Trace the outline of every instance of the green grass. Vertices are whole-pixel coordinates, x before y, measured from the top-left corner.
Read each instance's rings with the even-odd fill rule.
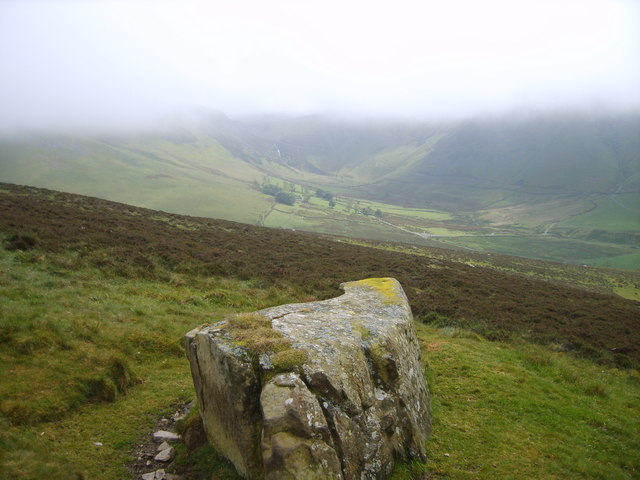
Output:
[[[193,138],[191,142],[176,144],[165,139],[141,137],[103,141],[86,139],[45,139],[26,146],[15,146],[10,143],[0,144],[0,175],[4,181],[58,189],[170,212],[178,212],[201,216],[233,219],[257,224],[260,212],[267,208],[270,199],[252,188],[252,182],[262,179],[263,173],[232,155],[211,138]]]
[[[553,261],[561,261],[579,264],[588,264],[633,270],[638,269],[637,265],[632,259],[636,258],[635,247],[627,245],[598,242],[592,242],[576,239],[538,235],[534,236],[497,235],[493,236],[471,236],[437,237],[437,241],[451,245],[483,252],[493,252],[508,255]],[[621,257],[621,261],[613,260],[617,257]]]
[[[379,202],[367,201],[366,200],[361,202],[362,207],[368,206],[374,210],[379,208],[384,213],[389,213],[388,214],[407,217],[415,219],[419,219],[437,221],[445,221],[454,219],[455,217],[452,213],[428,209],[411,208]]]
[[[173,413],[171,407],[179,402],[189,401],[195,396],[188,365],[181,356],[159,356],[135,363],[135,369],[144,382],[130,390],[126,395],[111,403],[81,404],[55,422],[41,422],[29,427],[16,427],[4,423],[0,439],[4,452],[0,459],[0,478],[31,479],[46,477],[54,479],[97,478],[108,480],[131,478],[125,464],[132,459],[136,446],[144,440],[161,416]],[[25,372],[31,373],[38,371],[33,367]],[[93,442],[100,442],[103,446],[96,446]]]
[[[300,210],[294,207],[283,207],[279,206],[269,214],[264,223],[264,226],[272,227],[307,230],[315,230],[314,224],[302,216],[296,213],[300,212]]]
[[[23,353],[17,329],[12,329],[13,340],[1,343],[3,378],[0,395],[3,401],[20,401],[34,413],[24,422],[5,414],[2,421],[0,471],[2,478],[33,479],[43,476],[54,479],[74,478],[76,474],[108,480],[128,478],[125,464],[161,415],[169,413],[173,404],[194,398],[188,364],[177,345],[184,332],[202,323],[210,323],[233,311],[257,309],[274,302],[283,303],[296,300],[287,294],[274,299],[274,292],[245,282],[223,278],[205,279],[184,275],[160,280],[129,279],[82,268],[75,269],[64,255],[39,258],[26,254],[2,252],[2,296],[11,302],[2,321],[16,325],[18,317],[26,322],[21,333],[35,335],[30,354]],[[585,478],[632,479],[640,472],[640,440],[636,434],[640,426],[640,378],[637,372],[607,368],[520,340],[513,343],[490,342],[469,331],[447,327],[440,329],[418,323],[418,333],[426,374],[431,387],[434,422],[426,466],[416,462],[397,466],[393,480],[418,479],[425,471],[439,478],[463,479],[480,478]],[[116,354],[125,356],[140,381],[112,401],[94,401],[87,398],[67,404],[74,378],[95,374],[100,359]],[[213,480],[230,478],[229,466],[213,452],[193,460]],[[93,360],[87,363],[77,360],[85,356]],[[42,305],[54,306],[51,314]]]
[[[376,244],[377,250],[300,233],[162,213],[61,193],[4,185],[0,194],[0,226],[4,245],[12,249],[11,237],[18,233],[33,240],[28,251],[0,251],[0,478],[37,479],[101,478],[106,480],[128,478],[125,466],[157,421],[177,404],[193,398],[189,367],[179,341],[188,330],[236,313],[337,295],[339,282],[370,277],[394,276],[400,280],[410,300],[416,320],[426,373],[432,390],[434,425],[426,466],[416,462],[398,466],[394,480],[418,479],[426,473],[443,478],[637,478],[640,381],[637,371],[637,303],[623,300],[606,291],[637,295],[638,277],[636,273],[588,268],[515,258],[396,244]],[[179,463],[191,469],[191,479],[221,480],[233,477],[229,465],[207,449],[189,455],[182,451]],[[293,354],[277,358],[280,368],[290,368],[301,361]]]
[[[617,194],[613,195],[602,195],[596,201],[596,207],[588,212],[571,218],[562,222],[562,225],[568,227],[575,227],[587,229],[601,229],[613,231],[640,231],[640,195],[636,194]]]
[[[580,263],[598,267],[604,267],[631,270],[640,270],[640,253],[631,253],[633,254],[620,255],[612,257],[600,257],[583,259]]]
[[[192,399],[194,394],[188,365],[180,341],[186,331],[201,324],[217,321],[230,311],[253,310],[300,299],[283,290],[256,287],[252,282],[221,278],[199,278],[166,272],[153,280],[110,275],[91,268],[81,267],[73,255],[17,253],[0,250],[0,333],[0,368],[3,380],[0,384],[0,418],[3,428],[0,437],[3,452],[0,463],[0,478],[36,478],[40,475],[63,479],[81,471],[87,478],[120,479],[127,475],[124,465],[134,448],[163,412],[178,402]],[[96,395],[96,379],[107,378],[114,358],[121,358],[132,371],[132,382],[112,396]],[[93,442],[103,442],[103,447],[96,447]],[[46,452],[54,445],[53,453]]]
[[[193,395],[187,363],[174,345],[188,328],[211,321],[212,300],[235,288],[244,293],[235,299],[236,308],[256,308],[262,306],[255,296],[265,301],[266,293],[226,279],[195,287],[116,278],[91,279],[100,276],[97,272],[60,269],[50,258],[31,264],[20,254],[3,253],[2,272],[12,279],[11,287],[1,293],[11,301],[7,310],[22,318],[47,318],[42,305],[61,306],[50,313],[58,325],[24,324],[24,333],[42,334],[45,344],[33,343],[29,357],[14,351],[22,376],[9,367],[6,378],[31,379],[21,393],[12,383],[3,382],[3,397],[34,405],[31,429],[10,428],[4,440],[13,448],[4,462],[5,474],[27,479],[41,470],[57,479],[76,471],[106,479],[122,478],[126,471],[114,458],[126,459],[140,436],[168,406]],[[419,325],[419,336],[428,368],[434,403],[435,430],[430,441],[427,468],[446,478],[507,477],[517,470],[522,478],[551,478],[555,476],[629,478],[640,466],[633,433],[639,427],[638,380],[630,374],[606,369],[528,344],[513,345],[490,342],[461,330],[437,329]],[[61,404],[55,387],[70,388],[65,379],[97,367],[78,363],[77,356],[99,350],[129,355],[134,369],[143,381],[114,403],[74,404],[64,411],[56,410],[57,422],[42,422],[41,396]],[[98,322],[92,335],[72,333],[84,325],[80,320]],[[57,448],[46,462],[33,461],[53,442]],[[53,376],[40,360],[40,348],[57,375]],[[21,342],[11,342],[10,346],[23,350]],[[57,346],[61,337],[69,344],[65,347]],[[141,342],[142,335],[149,335],[150,343]],[[217,309],[217,316],[230,307]],[[114,464],[105,470],[103,464],[110,462]]]
[[[450,329],[439,330],[419,325],[419,336],[431,389],[434,420],[433,435],[428,443],[429,469],[438,478],[464,479],[483,478],[589,479],[593,478],[626,479],[636,478],[640,471],[640,438],[637,434],[640,428],[640,378],[637,374],[605,369],[541,347],[524,343],[508,344],[490,342],[462,330]]]
[[[182,356],[181,337],[188,329],[220,319],[220,315],[231,308],[259,308],[273,305],[279,295],[264,289],[257,290],[251,284],[212,278],[199,280],[195,291],[192,278],[187,285],[181,276],[168,274],[164,281],[106,276],[93,269],[73,270],[74,256],[32,256],[1,251],[0,264],[1,329],[0,344],[0,364],[6,374],[3,378],[0,411],[15,423],[26,424],[59,418],[92,396],[91,386],[110,368],[115,358],[125,358],[133,365],[158,358]],[[24,382],[25,375],[29,376],[31,382]]]

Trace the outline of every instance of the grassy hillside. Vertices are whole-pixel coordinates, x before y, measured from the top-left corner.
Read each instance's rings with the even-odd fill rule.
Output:
[[[3,380],[0,384],[0,478],[128,478],[127,467],[137,446],[162,415],[170,414],[175,405],[193,398],[189,369],[179,343],[184,332],[200,324],[214,322],[230,312],[247,311],[293,301],[305,301],[337,295],[339,282],[372,276],[396,276],[406,288],[418,326],[425,371],[432,387],[435,424],[427,464],[399,465],[394,479],[421,478],[425,471],[442,478],[634,478],[640,470],[637,439],[640,387],[636,368],[640,363],[638,324],[640,304],[615,296],[611,290],[620,286],[633,291],[640,283],[637,274],[590,269],[516,259],[398,244],[352,245],[351,241],[256,227],[230,222],[169,214],[86,197],[4,184],[0,185],[0,297],[0,368]],[[181,461],[191,478],[234,478],[229,466],[207,449],[190,456],[182,452]]]
[[[262,178],[264,173],[233,156],[209,136],[168,135],[142,135],[138,137],[73,138],[59,137],[39,137],[35,139],[0,141],[0,177],[6,181],[71,191],[163,210],[256,223],[261,213],[271,202],[251,185]]]
[[[514,117],[470,121],[451,127],[430,153],[411,169],[395,177],[376,184],[378,189],[395,198],[419,205],[429,201],[441,207],[466,205],[466,209],[486,208],[497,202],[509,204],[532,203],[558,198],[595,194],[636,193],[640,192],[640,122],[637,117],[589,117],[581,115],[554,115],[556,116]]]
[[[637,115],[599,116],[559,114],[507,117],[446,124],[335,121],[318,117],[290,118],[270,117],[236,120],[217,115],[203,119],[199,124],[170,128],[161,133],[90,138],[47,136],[0,139],[0,180],[85,194],[169,212],[235,220],[255,224],[372,239],[461,248],[590,265],[637,269],[640,262],[638,246],[640,190],[640,122]],[[275,204],[274,198],[259,192],[264,179],[294,190],[297,197],[294,209]],[[317,201],[313,193],[318,187],[336,194],[336,207]],[[383,221],[361,214],[367,207],[383,212]]]

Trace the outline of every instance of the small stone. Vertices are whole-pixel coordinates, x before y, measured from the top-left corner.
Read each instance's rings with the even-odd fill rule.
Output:
[[[449,453],[445,453],[444,456],[446,457],[450,457],[450,454]]]
[[[103,446],[103,443],[99,442],[94,442],[92,443],[96,446]]]
[[[165,449],[158,453],[155,457],[155,461],[167,463],[165,462],[171,462],[175,457],[176,453],[174,448],[172,447],[168,447],[170,448]]]
[[[167,424],[168,423],[168,419],[164,418],[163,417],[160,421],[160,423],[165,424]]]
[[[167,475],[163,469],[158,469],[158,470],[144,474],[141,476],[142,480],[168,480],[168,476]]]
[[[186,404],[185,406],[182,410],[182,411],[185,415],[189,413],[191,409],[195,407],[195,400],[193,400]]]
[[[171,443],[177,442],[181,440],[181,437],[176,433],[163,430],[159,430],[153,434],[154,441],[159,442],[163,442],[165,441]]]
[[[149,459],[148,461],[147,459],[146,466],[150,466],[152,463]]]
[[[170,448],[170,445],[165,441],[159,445],[156,450],[158,452],[162,451],[166,449]]]
[[[178,421],[184,418],[186,416],[179,411],[176,411],[172,416],[171,420],[175,422],[176,421]]]

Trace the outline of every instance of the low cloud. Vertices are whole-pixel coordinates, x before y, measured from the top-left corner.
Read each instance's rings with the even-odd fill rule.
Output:
[[[640,107],[640,2],[620,0],[508,1],[502,0],[437,2],[400,0],[393,2],[334,1],[312,2],[286,1],[131,1],[0,1],[0,128],[43,128],[112,125],[128,128],[177,111],[210,107],[234,115],[254,113],[331,113],[343,115],[430,118],[445,118],[507,111],[519,108],[606,108],[631,109]]]

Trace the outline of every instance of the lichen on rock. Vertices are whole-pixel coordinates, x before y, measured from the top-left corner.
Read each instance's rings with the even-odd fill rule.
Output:
[[[393,278],[362,280],[341,285],[346,294],[336,298],[312,303],[283,305],[256,312],[260,318],[267,319],[275,333],[264,335],[279,347],[255,352],[222,323],[193,330],[186,335],[185,342],[206,432],[211,443],[235,465],[240,474],[249,479],[383,479],[391,473],[395,460],[425,459],[425,443],[430,431],[429,393],[419,359],[419,348],[410,308],[400,284]]]

